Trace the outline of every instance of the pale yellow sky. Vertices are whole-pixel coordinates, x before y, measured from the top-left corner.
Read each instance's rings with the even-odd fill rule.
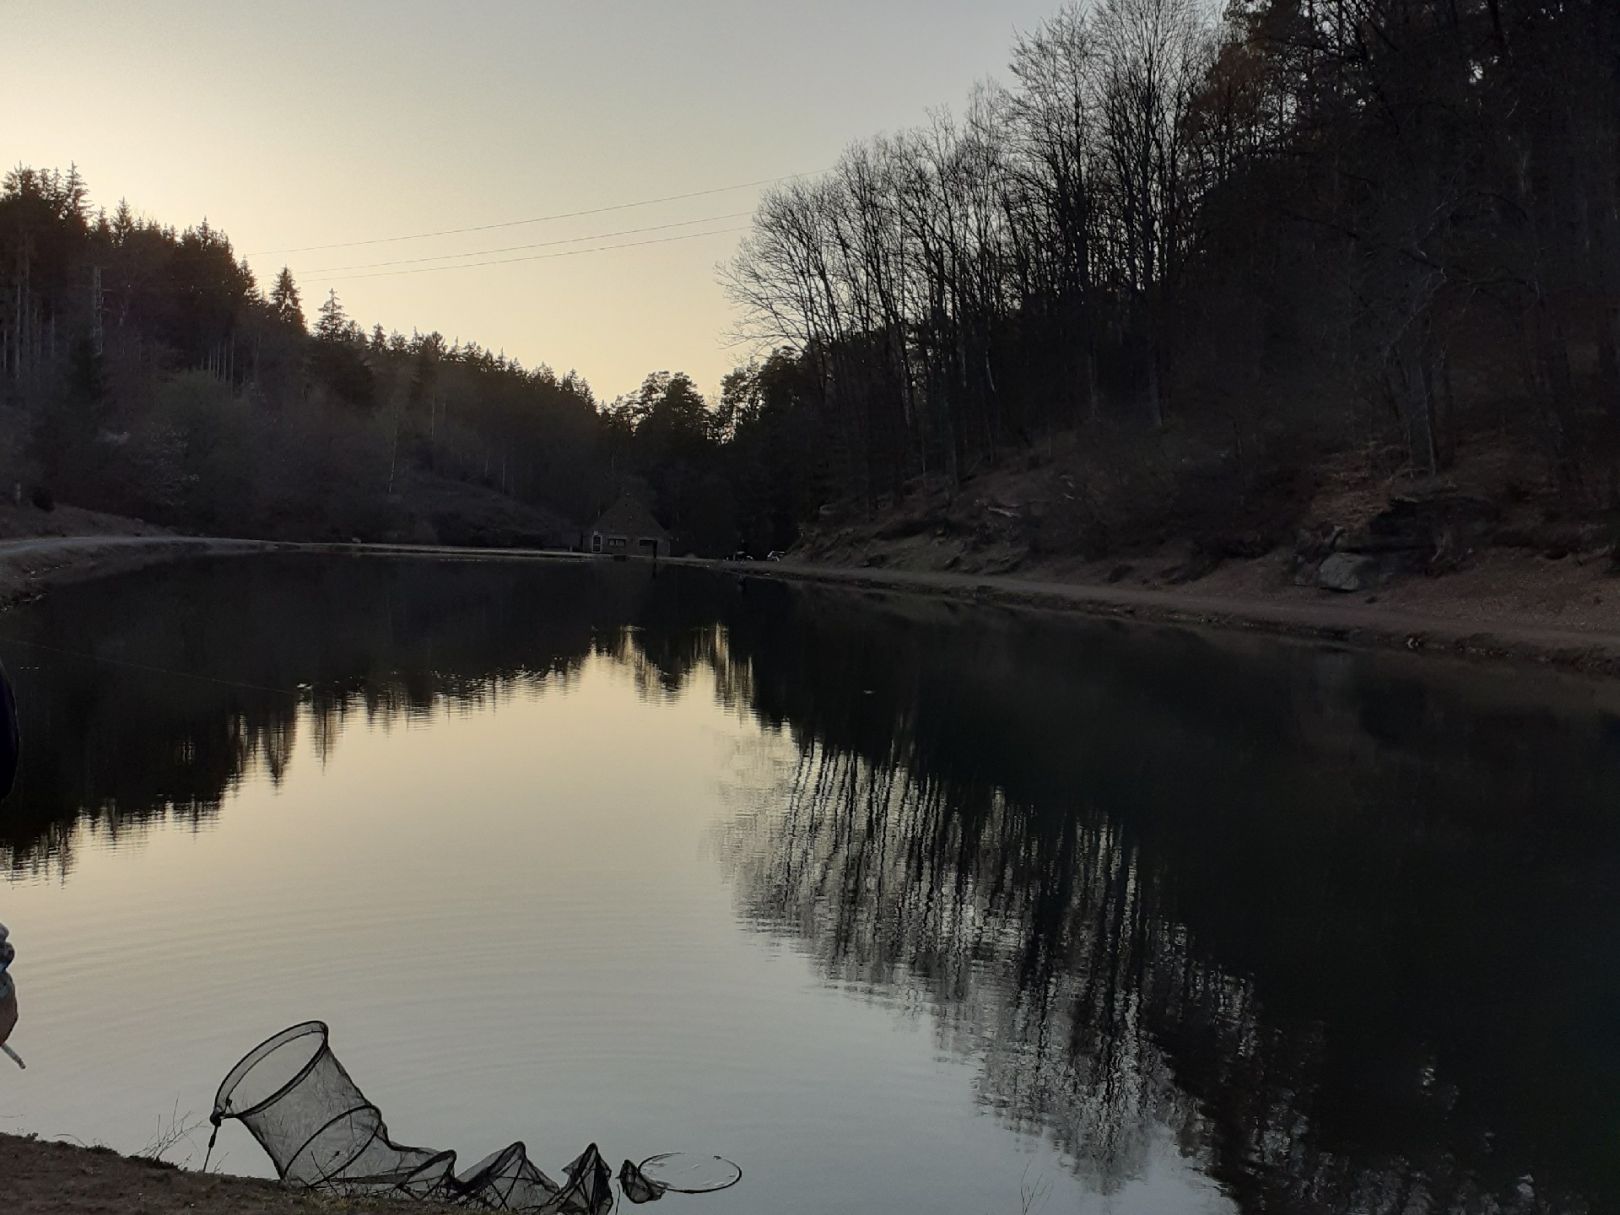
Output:
[[[686,369],[710,395],[743,353],[725,344],[734,319],[714,272],[740,239],[733,233],[496,266],[366,278],[333,268],[564,240],[748,212],[758,188],[591,216],[423,240],[283,254],[270,251],[488,224],[626,203],[826,168],[850,141],[921,121],[930,106],[959,103],[976,79],[1001,72],[1013,35],[1052,12],[1059,0],[800,0],[487,0],[483,3],[207,3],[200,0],[0,0],[6,66],[0,74],[0,165],[81,166],[98,204],[124,197],[146,215],[183,227],[204,217],[226,231],[265,283],[284,260],[293,267],[310,317],[330,286],[362,325],[431,330],[586,376],[603,399],[632,389],[648,371]],[[528,251],[542,253],[731,229],[747,220],[734,218]]]

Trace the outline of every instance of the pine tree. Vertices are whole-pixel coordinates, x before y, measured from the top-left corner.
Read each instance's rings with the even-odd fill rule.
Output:
[[[61,205],[63,217],[74,220],[81,224],[85,222],[88,205],[88,188],[75,163],[70,163],[70,170],[61,183]]]
[[[246,258],[242,257],[237,266],[237,270],[243,285],[244,294],[247,298],[256,300],[260,298],[257,280]]]
[[[351,335],[350,322],[336,294],[335,289],[331,289],[325,302],[321,305],[314,331],[315,336],[318,340],[340,342],[348,340]]]
[[[269,300],[273,312],[277,319],[301,332],[305,331],[306,327],[299,294],[288,267],[284,266],[280,272],[272,289]]]
[[[120,198],[111,223],[112,236],[116,244],[123,245],[139,227],[139,222],[136,218],[126,199]]]

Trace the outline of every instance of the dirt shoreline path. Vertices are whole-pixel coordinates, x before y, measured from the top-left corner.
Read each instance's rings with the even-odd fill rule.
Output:
[[[1293,588],[1235,593],[1185,588],[1164,589],[1051,578],[833,566],[790,561],[740,563],[693,558],[669,558],[667,564],[711,569],[729,574],[841,586],[857,590],[934,596],[1193,628],[1265,634],[1367,648],[1397,649],[1549,666],[1606,676],[1620,675],[1620,618],[1605,610],[1598,621],[1576,625],[1558,624],[1470,597],[1460,582],[1451,614],[1390,602],[1322,598],[1325,593]],[[106,575],[186,556],[300,552],[463,560],[574,561],[603,559],[581,554],[535,549],[489,549],[407,545],[275,542],[211,537],[94,535],[34,537],[0,541],[0,609],[37,596],[50,584]]]

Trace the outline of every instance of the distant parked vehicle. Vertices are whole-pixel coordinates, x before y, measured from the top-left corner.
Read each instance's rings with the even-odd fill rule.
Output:
[[[786,554],[780,550],[771,550],[767,555],[767,560],[775,562],[783,560]]]
[[[735,561],[753,561],[754,559],[747,551],[739,550],[731,556],[730,560]]]

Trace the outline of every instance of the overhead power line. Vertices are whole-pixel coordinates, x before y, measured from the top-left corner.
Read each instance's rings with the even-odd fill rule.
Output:
[[[824,170],[818,170],[811,173],[800,173],[629,202],[488,224],[469,226],[380,238],[260,251],[245,256],[264,256],[366,246],[485,231],[626,210],[775,184],[813,175]]]
[[[696,219],[542,242],[449,254],[316,269],[305,271],[306,276],[450,260],[458,258],[484,256],[600,240],[749,217],[753,212],[734,212]]]
[[[319,281],[349,281],[483,267],[574,256],[677,242],[748,231],[746,224],[712,231],[581,249],[444,266],[430,266],[399,270],[386,270],[373,273],[342,276],[336,279],[324,279]]]

